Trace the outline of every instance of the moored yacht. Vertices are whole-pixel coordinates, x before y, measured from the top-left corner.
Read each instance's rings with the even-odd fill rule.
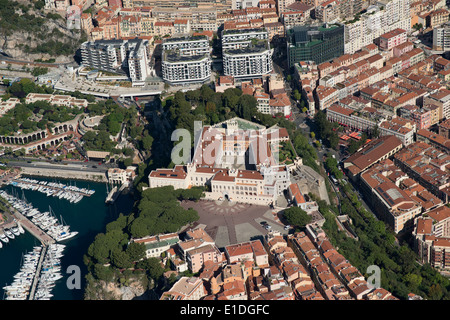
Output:
[[[8,229],[4,229],[4,233],[8,238],[13,239],[15,238],[14,234]]]
[[[8,237],[4,234],[0,234],[0,240],[5,243],[8,243],[9,241]]]
[[[11,229],[10,229],[12,233],[16,236],[19,236],[20,235],[20,231],[19,231],[18,227],[11,227]]]

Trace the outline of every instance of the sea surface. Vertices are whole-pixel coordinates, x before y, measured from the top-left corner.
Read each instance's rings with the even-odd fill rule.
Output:
[[[80,232],[75,237],[62,242],[66,246],[61,259],[61,271],[63,278],[57,281],[52,291],[52,300],[83,300],[85,283],[86,267],[83,262],[83,256],[97,234],[105,232],[106,224],[116,219],[120,213],[128,214],[132,210],[133,200],[130,194],[121,194],[114,204],[106,205],[105,201],[107,193],[107,184],[89,181],[78,181],[62,179],[47,179],[40,177],[33,177],[33,179],[59,182],[69,185],[94,189],[95,193],[89,197],[85,197],[75,205],[64,199],[59,199],[37,191],[27,190],[11,186],[5,186],[1,189],[19,197],[25,196],[26,200],[41,212],[49,211],[49,205],[57,218],[62,218],[66,224],[70,225],[70,230]],[[4,299],[4,292],[3,287],[13,282],[13,276],[20,270],[22,255],[32,250],[33,246],[42,245],[35,237],[25,230],[25,234],[19,236],[7,243],[0,249],[0,299]],[[66,282],[71,279],[73,272],[67,272],[68,267],[72,265],[78,266],[81,271],[81,289],[69,289]]]

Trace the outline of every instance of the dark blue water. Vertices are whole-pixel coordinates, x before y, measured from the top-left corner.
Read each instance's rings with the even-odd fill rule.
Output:
[[[72,181],[61,179],[45,179],[33,177],[37,180],[57,181],[66,184],[70,184],[96,190],[94,194],[89,197],[84,197],[80,202],[73,204],[66,200],[47,196],[39,191],[23,190],[17,187],[7,186],[2,188],[11,194],[15,192],[21,198],[23,193],[27,201],[42,212],[48,211],[50,205],[57,218],[61,216],[66,224],[70,225],[72,231],[79,231],[78,235],[63,242],[66,246],[61,263],[61,272],[64,277],[58,281],[52,292],[54,300],[82,300],[84,293],[86,268],[83,262],[83,256],[98,233],[105,232],[106,224],[116,219],[120,213],[128,214],[132,210],[133,200],[128,194],[122,194],[113,205],[105,205],[106,191],[106,184],[86,181]],[[13,282],[13,275],[19,271],[22,254],[32,250],[33,246],[40,245],[39,241],[27,232],[12,240],[0,249],[0,300],[4,294],[2,287]],[[81,273],[81,289],[68,289],[66,282],[73,273],[67,273],[67,268],[72,265],[79,266]]]

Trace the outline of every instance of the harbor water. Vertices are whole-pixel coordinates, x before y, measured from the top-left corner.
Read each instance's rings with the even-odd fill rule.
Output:
[[[94,195],[84,197],[79,203],[71,203],[67,200],[49,196],[38,191],[26,190],[10,185],[1,188],[19,198],[25,197],[27,201],[41,212],[49,211],[49,205],[58,219],[63,218],[65,224],[69,225],[71,231],[79,231],[76,236],[60,243],[66,245],[61,262],[61,271],[63,278],[57,281],[52,291],[53,296],[52,300],[83,300],[86,270],[83,260],[83,256],[98,233],[105,232],[106,224],[116,219],[120,213],[128,214],[132,210],[133,200],[129,194],[121,194],[114,204],[105,205],[105,199],[107,195],[107,188],[105,183],[101,183],[89,181],[78,181],[59,179],[45,179],[38,176],[32,179],[58,182],[68,185],[75,185],[81,188],[95,189]],[[13,282],[13,276],[20,270],[23,254],[32,251],[33,247],[42,244],[32,235],[27,231],[5,244],[0,250],[0,300],[4,297],[3,287]],[[68,289],[67,281],[74,273],[67,273],[67,268],[74,265],[79,267],[81,271],[81,289]]]

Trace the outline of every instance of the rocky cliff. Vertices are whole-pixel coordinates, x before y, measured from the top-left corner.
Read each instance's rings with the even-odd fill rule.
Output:
[[[9,16],[7,11],[1,11],[2,16],[0,16],[1,23],[0,28],[0,48],[6,54],[12,58],[19,60],[32,61],[39,59],[45,60],[52,59],[60,63],[72,61],[75,52],[85,37],[79,29],[69,29],[66,24],[66,18],[54,12],[49,12],[43,9],[38,10],[30,6],[25,13],[20,10],[16,10],[15,17],[9,20],[5,17]]]
[[[148,282],[145,276],[137,276],[128,278],[125,283],[120,284],[120,282],[106,282],[102,280],[98,280],[94,282],[90,282],[86,290],[85,295],[85,300],[123,300],[146,299],[147,287]]]

